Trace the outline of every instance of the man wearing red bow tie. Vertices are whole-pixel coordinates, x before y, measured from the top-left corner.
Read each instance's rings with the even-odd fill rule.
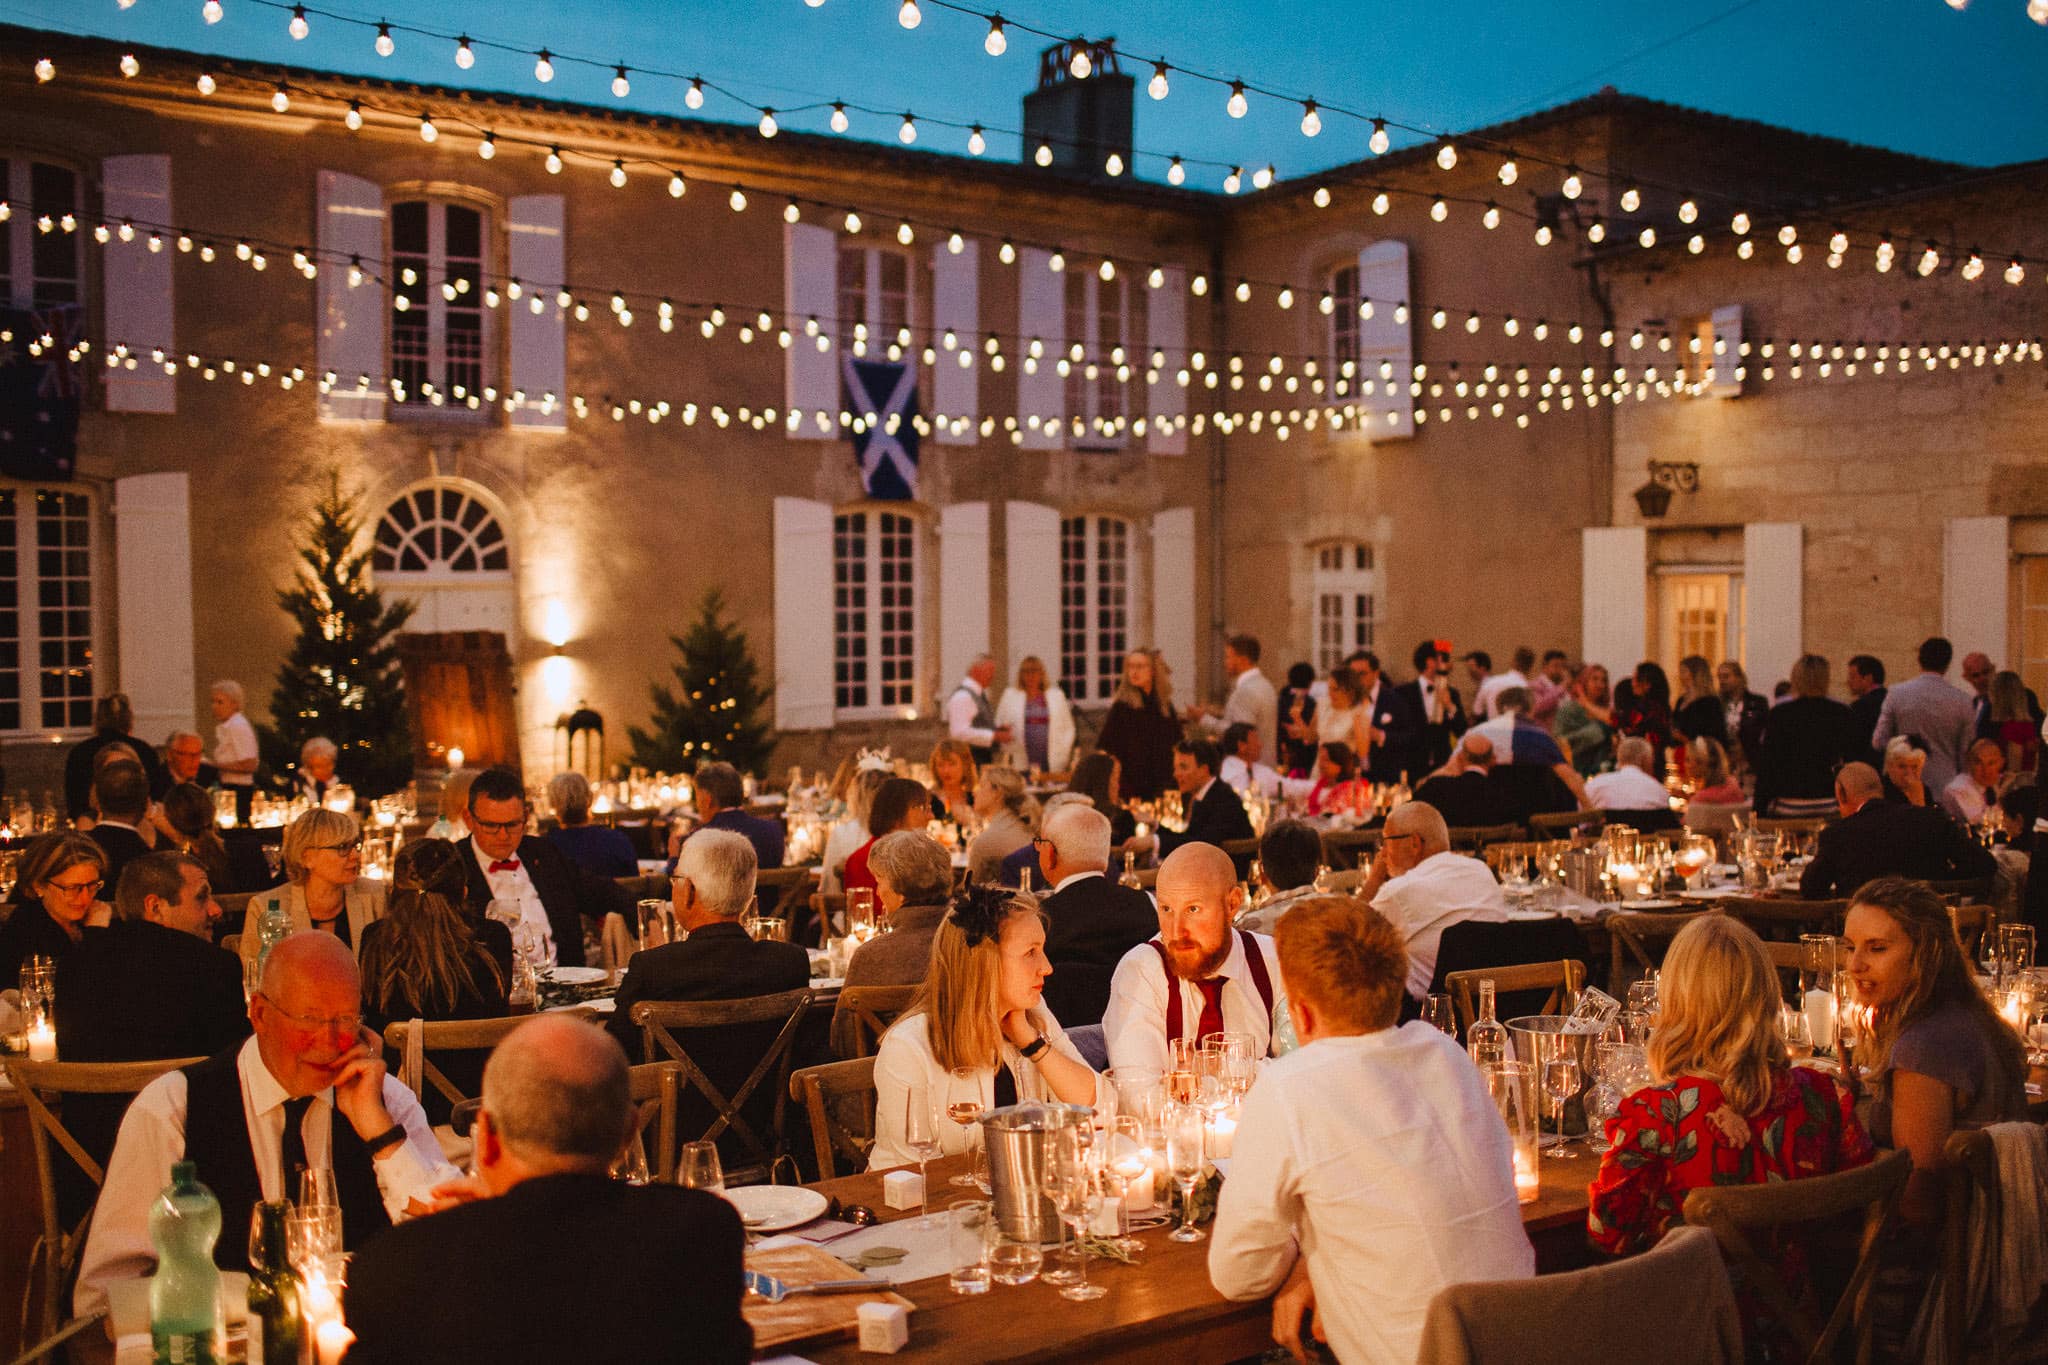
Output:
[[[493,901],[519,906],[523,929],[541,939],[558,965],[585,965],[585,917],[598,927],[608,911],[623,908],[623,896],[612,883],[585,874],[549,841],[527,833],[528,807],[522,779],[513,769],[498,767],[481,773],[470,788],[467,821],[472,835],[459,843],[468,853],[469,910],[481,917]]]

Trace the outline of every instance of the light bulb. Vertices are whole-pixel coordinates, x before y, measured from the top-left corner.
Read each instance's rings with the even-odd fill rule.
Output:
[[[1847,234],[1838,228],[1832,235],[1829,242],[1829,249],[1831,253],[1845,253],[1849,247],[1849,240]]]
[[[1182,158],[1176,155],[1171,159],[1167,173],[1169,183],[1176,186],[1183,184],[1185,179],[1185,170]]]
[[[762,113],[758,126],[760,134],[765,138],[773,138],[779,130],[773,108],[763,108]]]
[[[460,69],[467,70],[473,68],[475,61],[475,55],[468,35],[463,35],[458,38],[458,45],[454,56],[455,63]]]
[[[1546,246],[1550,244],[1554,236],[1553,229],[1547,224],[1540,224],[1535,231],[1534,238],[1537,245]]]
[[[360,130],[363,125],[363,118],[359,102],[352,100],[344,116],[345,125],[352,131]]]
[[[734,187],[729,196],[729,207],[736,213],[743,212],[747,205],[747,200],[742,190]]]
[[[965,242],[963,235],[956,230],[950,233],[946,243],[949,254],[958,255],[964,250]]]
[[[1014,264],[1017,254],[1016,250],[1012,242],[1006,240],[1001,243],[998,254],[1000,262],[1005,265]]]
[[[1157,289],[1163,287],[1165,276],[1162,268],[1155,265],[1151,270],[1147,278],[1148,288]]]
[[[1063,252],[1055,251],[1048,258],[1047,262],[1049,273],[1064,273],[1066,263]]]
[[[1322,125],[1316,102],[1312,99],[1304,102],[1304,112],[1301,122],[1301,130],[1304,135],[1311,138],[1319,135]]]
[[[545,167],[549,174],[560,174],[563,166],[560,147],[551,147],[545,159]]]
[[[428,143],[433,143],[438,137],[438,130],[432,121],[430,116],[422,115],[419,133],[422,140]]]
[[[916,140],[917,134],[913,116],[906,111],[898,131],[899,141],[906,145],[913,144]]]
[[[286,113],[290,106],[290,96],[287,88],[283,83],[279,83],[273,93],[270,103],[274,111],[280,114]]]
[[[692,110],[698,110],[703,107],[705,100],[702,81],[701,77],[693,77],[684,97],[685,105]]]
[[[1731,231],[1738,236],[1746,235],[1751,229],[1751,217],[1745,212],[1738,211],[1731,220]]]
[[[1157,101],[1166,99],[1169,93],[1168,66],[1163,62],[1154,63],[1154,71],[1148,82],[1147,90],[1150,97]]]
[[[1622,193],[1619,201],[1622,211],[1626,213],[1633,213],[1639,209],[1641,202],[1640,192],[1633,186],[1628,186]]]
[[[896,237],[899,244],[907,246],[914,242],[914,231],[908,222],[899,223]]]
[[[686,186],[684,178],[679,171],[672,171],[668,183],[668,193],[675,198],[682,198],[686,192]]]
[[[493,159],[496,153],[494,135],[489,131],[485,131],[478,147],[478,154],[480,158],[487,161]]]
[[[1440,168],[1447,171],[1453,169],[1457,163],[1457,152],[1453,143],[1446,140],[1440,147],[1436,155],[1436,161]]]
[[[1105,282],[1109,282],[1115,279],[1116,271],[1113,261],[1105,259],[1098,268],[1098,277]]]
[[[1092,59],[1086,47],[1077,45],[1070,60],[1069,67],[1070,73],[1076,80],[1086,80],[1093,70]]]
[[[1233,167],[1223,180],[1222,188],[1225,193],[1231,195],[1237,194],[1241,187],[1241,168]]]
[[[140,66],[138,58],[132,53],[126,53],[120,58],[119,69],[124,77],[133,78],[139,74]]]
[[[1698,216],[1698,207],[1694,200],[1688,199],[1681,202],[1677,211],[1679,220],[1683,223],[1690,224],[1696,221]]]
[[[1577,200],[1583,192],[1583,183],[1580,175],[1574,166],[1567,170],[1566,175],[1561,184],[1561,192],[1566,199]]]
[[[1966,281],[1973,281],[1981,277],[1984,270],[1984,263],[1980,254],[1973,250],[1969,255],[1962,269],[1961,274]]]
[[[1446,220],[1448,215],[1448,207],[1446,201],[1439,196],[1434,198],[1429,211],[1431,219],[1440,223]]]
[[[1239,303],[1249,302],[1251,296],[1251,291],[1248,281],[1240,279],[1233,294]]]
[[[1318,208],[1327,208],[1333,200],[1327,187],[1318,186],[1313,195],[1313,203]]]
[[[1123,160],[1119,153],[1111,152],[1105,160],[1105,172],[1112,177],[1116,177],[1122,174],[1125,168]]]
[[[1786,249],[1786,258],[1789,263],[1798,264],[1803,258],[1803,249],[1802,245],[1795,243]]]
[[[1604,223],[1597,219],[1588,227],[1586,235],[1588,241],[1596,245],[1605,241],[1606,229]]]
[[[845,216],[844,223],[845,231],[851,235],[856,235],[861,231],[862,221],[858,213],[850,210]]]
[[[1780,245],[1791,246],[1797,239],[1797,231],[1796,226],[1789,224],[1782,226],[1777,235]]]
[[[1379,191],[1375,196],[1371,205],[1373,213],[1377,216],[1385,216],[1390,210],[1391,203],[1390,196],[1384,191]]]
[[[1383,119],[1375,118],[1372,120],[1373,130],[1369,139],[1369,147],[1375,155],[1383,154],[1390,148],[1390,138]]]
[[[615,68],[615,74],[610,86],[611,92],[615,97],[625,99],[630,93],[630,81],[627,67],[620,65]]]
[[[1482,217],[1483,226],[1489,230],[1495,229],[1499,226],[1501,219],[1501,212],[1496,204],[1489,202]]]
[[[1255,189],[1266,189],[1272,184],[1276,174],[1276,169],[1273,165],[1269,164],[1254,172],[1253,181]]]
[[[2021,261],[2015,257],[2009,264],[2004,274],[2005,281],[2010,285],[2018,286],[2023,282],[2025,275],[2024,267]]]
[[[987,54],[993,57],[999,57],[1007,51],[1007,39],[1004,29],[1004,23],[1000,16],[991,17],[989,30],[984,40],[984,48]]]
[[[801,220],[801,212],[800,207],[796,201],[792,200],[785,206],[783,216],[786,223],[795,224]]]
[[[1695,255],[1701,254],[1705,247],[1705,240],[1703,235],[1695,234],[1688,239],[1687,246],[1688,252]]]
[[[615,159],[613,167],[608,177],[611,184],[614,188],[621,188],[627,183],[627,174],[622,159]]]
[[[1656,234],[1653,227],[1645,226],[1639,234],[1639,244],[1646,249],[1653,247],[1656,241]]]
[[[1034,162],[1041,167],[1049,167],[1053,161],[1053,153],[1049,143],[1041,142],[1034,153]]]
[[[395,50],[395,43],[388,23],[379,23],[378,30],[374,43],[374,49],[380,57],[390,57]]]
[[[1248,110],[1248,103],[1242,82],[1233,81],[1227,103],[1227,111],[1232,118],[1244,118]]]
[[[977,125],[971,128],[967,144],[970,154],[978,157],[984,154],[986,150],[986,141],[981,127]]]
[[[302,40],[307,37],[310,30],[306,12],[302,5],[293,5],[292,16],[288,24],[288,31],[293,40]]]
[[[902,0],[898,15],[898,23],[907,30],[916,29],[921,22],[922,15],[916,0]]]
[[[197,78],[195,84],[198,91],[202,96],[209,96],[215,93],[216,87],[215,79],[210,73],[202,72]]]
[[[223,8],[220,0],[206,0],[202,6],[202,17],[207,24],[217,24],[223,18]]]
[[[1518,166],[1514,159],[1510,158],[1503,162],[1498,172],[1498,178],[1500,183],[1505,186],[1511,186],[1518,180],[1519,174]]]
[[[2028,0],[2026,11],[2027,16],[2040,26],[2048,27],[2048,0]]]
[[[534,76],[537,81],[544,83],[552,81],[554,73],[550,50],[543,48],[536,55],[536,60],[534,68]]]
[[[55,64],[49,57],[38,58],[34,66],[34,73],[39,83],[46,83],[54,79],[56,72]]]

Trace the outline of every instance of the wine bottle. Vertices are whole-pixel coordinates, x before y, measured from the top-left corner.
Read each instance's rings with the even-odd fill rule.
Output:
[[[252,1265],[248,1286],[248,1365],[297,1365],[301,1358],[303,1328],[301,1279],[288,1260],[285,1220],[291,1206],[283,1201],[268,1201],[259,1206],[262,1245],[260,1263]]]
[[[1496,1019],[1496,987],[1492,978],[1482,978],[1479,984],[1478,1016],[1467,1031],[1467,1049],[1474,1063],[1480,1066],[1499,1065],[1507,1059],[1508,1030]]]

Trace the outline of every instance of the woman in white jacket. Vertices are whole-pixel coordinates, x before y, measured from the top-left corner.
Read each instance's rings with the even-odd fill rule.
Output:
[[[1044,951],[1046,921],[1034,896],[997,887],[976,885],[959,892],[935,934],[930,968],[922,993],[883,1037],[876,1056],[876,1138],[868,1169],[881,1170],[917,1162],[918,1158],[904,1143],[907,1112],[923,1112],[946,1155],[964,1152],[978,1145],[979,1125],[959,1125],[946,1117],[950,1103],[971,1101],[984,1110],[1030,1099],[1091,1106],[1110,1103],[1110,1082],[1089,1067],[1042,1003],[1043,984],[1053,971]]]
[[[1046,667],[1037,656],[1025,656],[1019,664],[1016,684],[1006,689],[999,702],[994,716],[997,729],[1007,728],[1011,735],[1004,748],[1011,765],[1021,772],[1063,773],[1069,769],[1075,742],[1075,725],[1071,705],[1061,687],[1050,683]]]

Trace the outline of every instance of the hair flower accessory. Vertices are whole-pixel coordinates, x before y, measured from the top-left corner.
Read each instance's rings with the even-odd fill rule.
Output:
[[[965,934],[968,947],[976,946],[985,939],[995,939],[1014,895],[1009,889],[987,884],[967,886],[953,897],[949,918]]]
[[[893,772],[893,761],[890,750],[886,747],[878,749],[860,749],[855,766],[857,772],[872,771]]]

